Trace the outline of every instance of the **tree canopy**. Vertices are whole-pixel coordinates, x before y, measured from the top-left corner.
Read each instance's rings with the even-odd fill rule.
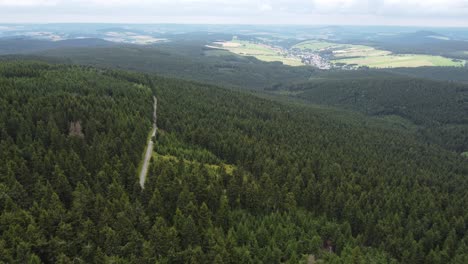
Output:
[[[313,258],[331,263],[467,263],[467,187],[468,163],[458,155],[437,145],[421,142],[409,133],[389,127],[367,125],[365,116],[346,112],[335,113],[258,98],[252,95],[208,85],[129,72],[31,62],[1,62],[0,67],[0,212],[0,262],[15,263],[304,263]],[[151,128],[153,94],[158,98],[158,132],[149,174],[143,191],[139,186],[137,169]]]

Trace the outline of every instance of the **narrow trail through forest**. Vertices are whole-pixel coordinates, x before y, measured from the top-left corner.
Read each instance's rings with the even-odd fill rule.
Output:
[[[149,167],[150,160],[152,156],[153,148],[154,144],[153,140],[152,140],[155,135],[156,137],[157,129],[157,123],[156,125],[157,117],[156,111],[157,109],[157,98],[153,97],[154,101],[153,120],[153,126],[151,136],[148,142],[144,159],[142,167],[140,173],[139,177],[140,183],[141,188],[144,188],[144,186],[146,179]]]

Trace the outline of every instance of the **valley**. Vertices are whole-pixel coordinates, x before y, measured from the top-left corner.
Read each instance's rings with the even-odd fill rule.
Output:
[[[320,69],[327,70],[332,68],[345,69],[356,69],[360,67],[379,68],[387,68],[418,67],[428,66],[441,67],[461,67],[465,66],[466,61],[458,59],[453,59],[440,56],[411,54],[393,54],[391,51],[381,50],[368,46],[327,42],[320,40],[312,40],[299,43],[288,49],[263,44],[258,39],[255,43],[247,41],[240,41],[236,39],[229,42],[215,42],[213,46],[208,47],[220,48],[242,56],[252,56],[260,60],[269,62],[276,61],[281,62],[286,65],[295,66],[311,65]]]
[[[242,41],[235,39],[231,41],[227,42],[218,42],[212,43],[216,46],[207,46],[212,47],[219,49],[223,49],[236,54],[243,56],[252,56],[262,61],[271,62],[275,62],[275,61],[283,63],[284,65],[295,66],[301,66],[305,65],[298,57],[289,55],[288,52],[280,48],[274,47],[264,44],[258,44],[247,41]]]

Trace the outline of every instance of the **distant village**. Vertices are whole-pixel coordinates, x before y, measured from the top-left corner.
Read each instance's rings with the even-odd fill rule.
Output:
[[[332,68],[332,64],[325,58],[320,55],[321,54],[315,53],[302,52],[299,56],[304,64],[313,66],[318,68],[327,70]]]
[[[304,64],[324,70],[334,69],[351,70],[366,67],[357,67],[359,66],[354,64],[336,63],[330,62],[334,59],[334,55],[332,50],[323,49],[321,50],[316,50],[293,48],[289,49],[282,47],[276,46],[269,43],[264,42],[257,39],[246,39],[243,41],[248,41],[252,43],[274,51],[280,56],[285,58],[298,59]],[[228,46],[241,45],[236,43],[226,42],[222,40],[213,42],[214,46],[206,45],[209,48],[219,48],[219,46],[230,47]],[[233,36],[233,40],[238,40],[237,36]],[[248,55],[241,52],[240,55]]]
[[[326,70],[334,68],[349,70],[356,69],[356,65],[350,65],[342,63],[332,63],[330,62],[333,57],[333,53],[329,52],[305,50],[299,49],[292,49],[288,52],[293,56],[301,59],[302,63],[321,69]]]
[[[328,70],[333,68],[337,68],[345,70],[352,70],[357,68],[357,65],[352,65],[341,63],[330,63],[333,58],[333,52],[328,51],[318,51],[306,50],[295,48],[290,50],[284,49],[281,50],[282,55],[286,57],[300,58],[302,63],[324,70]]]

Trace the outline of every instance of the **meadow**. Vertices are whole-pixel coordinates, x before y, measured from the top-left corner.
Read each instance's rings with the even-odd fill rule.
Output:
[[[349,45],[344,48],[333,50],[333,54],[335,58],[344,58],[365,57],[371,57],[384,56],[391,55],[391,51],[381,50],[369,46],[359,45]]]
[[[311,40],[297,44],[292,48],[300,49],[306,51],[308,50],[316,52],[329,50],[333,52],[333,59],[330,61],[335,64],[344,64],[360,66],[365,66],[373,68],[384,68],[407,67],[440,66],[449,66],[460,67],[464,66],[465,62],[460,60],[455,60],[441,56],[410,54],[394,54],[390,51],[378,49],[370,46],[361,45],[345,44],[334,43],[325,41],[315,40]]]
[[[236,54],[244,56],[253,56],[259,60],[269,62],[273,62],[277,61],[290,66],[300,66],[304,65],[299,58],[297,58],[286,56],[284,52],[280,49],[272,47],[267,45],[254,43],[248,41],[244,41],[233,39],[232,41],[226,42],[218,42],[214,43],[218,48],[222,48]]]
[[[378,55],[376,56],[371,54],[367,56],[349,58],[337,59],[333,60],[334,63],[355,64],[359,66],[367,66],[373,68],[385,68],[408,67],[438,66],[449,66],[460,67],[464,65],[464,61],[455,61],[449,58],[439,56],[427,55],[408,54],[398,55],[394,54]]]
[[[354,45],[342,44],[340,44],[329,42],[317,40],[308,40],[310,41],[305,41],[297,44],[292,47],[292,49],[298,49],[305,50],[318,51],[328,49],[343,48],[347,48]]]

